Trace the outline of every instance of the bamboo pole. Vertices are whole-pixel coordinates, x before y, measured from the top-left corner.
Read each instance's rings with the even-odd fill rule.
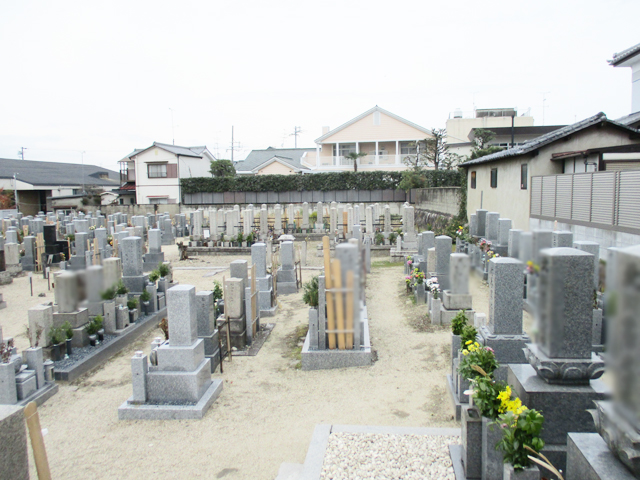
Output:
[[[24,414],[29,432],[33,454],[39,480],[51,480],[51,475],[48,463],[39,417],[37,410],[37,403],[32,401],[28,403],[24,410]]]
[[[341,262],[337,259],[333,259],[331,267],[332,267],[333,279],[332,278],[333,287],[337,290],[335,294],[337,325],[336,325],[338,332],[338,347],[341,351],[345,349],[346,337],[344,332],[345,328],[343,295],[341,291],[342,287],[341,270]]]
[[[348,269],[346,277],[346,286],[347,290],[346,297],[346,330],[351,333],[346,333],[346,348],[350,349],[354,348],[354,337],[353,333],[354,327],[354,272]]]
[[[324,272],[325,270],[325,286],[327,290],[331,289],[333,287],[331,279],[332,272],[331,271],[330,248],[329,236],[323,236]],[[326,291],[327,329],[330,331],[335,330],[335,324],[334,309],[333,296],[332,292]],[[334,333],[328,333],[328,341],[329,349],[336,349],[336,337]],[[324,319],[320,319],[320,321],[324,321]]]

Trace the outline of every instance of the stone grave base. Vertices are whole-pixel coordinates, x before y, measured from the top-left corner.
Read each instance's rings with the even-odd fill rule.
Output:
[[[523,364],[528,363],[523,350],[527,343],[531,343],[530,339],[526,334],[522,335],[497,335],[490,333],[486,326],[482,326],[479,330],[484,345],[492,348],[495,352],[496,358],[500,364],[504,364],[519,363]]]
[[[567,443],[567,466],[565,480],[631,480],[635,478],[632,474],[613,454],[603,439],[597,433],[569,433]]]
[[[11,273],[8,271],[0,271],[0,285],[5,285],[10,284],[14,281],[13,280]]]
[[[459,310],[447,310],[442,304],[440,307],[440,320],[439,324],[444,325],[450,325],[453,318],[458,314]],[[474,310],[465,310],[464,312],[467,319],[471,324],[473,323],[475,312]]]
[[[610,394],[609,388],[600,380],[592,380],[589,385],[560,385],[547,383],[537,375],[533,367],[527,364],[510,364],[508,374],[508,384],[512,386],[514,394],[520,398],[523,404],[530,408],[543,412],[545,419],[545,427],[542,433],[542,437],[546,444],[543,453],[548,456],[556,468],[566,471],[566,440],[568,432],[587,433],[595,433],[595,426],[592,418],[588,410],[594,408],[593,400],[605,400]]]
[[[223,380],[212,379],[211,384],[200,399],[195,405],[171,405],[137,404],[129,403],[133,397],[123,403],[118,409],[118,416],[119,420],[163,420],[202,419],[209,408],[218,397],[223,389]]]
[[[260,318],[265,317],[274,317],[277,312],[279,308],[277,301],[276,300],[276,305],[268,309],[264,309],[260,308]],[[0,308],[2,308],[1,305]]]
[[[35,401],[38,406],[42,405],[43,403],[57,393],[59,388],[57,384],[52,382],[53,383],[46,383],[44,387],[36,390],[29,396],[19,401],[17,405],[21,406],[25,406],[32,401]]]
[[[460,422],[461,418],[462,407],[463,405],[468,406],[468,403],[463,404],[458,400],[455,389],[454,380],[451,374],[446,374],[447,380],[446,386],[455,412],[455,420]]]
[[[314,370],[366,366],[370,366],[373,362],[369,333],[368,320],[365,313],[362,317],[362,342],[363,346],[358,350],[311,350],[309,333],[307,333],[301,354],[301,362],[302,370]]]
[[[456,480],[467,480],[464,472],[464,466],[462,461],[463,451],[463,446],[458,444],[449,444],[449,452],[451,459],[455,477]]]
[[[74,312],[68,313],[53,313],[53,327],[61,327],[64,323],[68,321],[74,329],[82,326],[89,322],[89,314],[88,309],[82,308]]]
[[[298,292],[298,290],[296,282],[279,282],[278,280],[277,285],[277,294],[280,295],[294,294]]]

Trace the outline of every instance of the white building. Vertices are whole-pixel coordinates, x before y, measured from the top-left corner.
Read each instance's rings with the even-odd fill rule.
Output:
[[[136,204],[175,204],[181,202],[180,178],[210,177],[210,162],[216,159],[208,150],[206,146],[190,147],[185,147],[154,142],[150,147],[143,149],[137,149],[119,161],[121,178],[123,184],[121,188],[130,191],[135,189]]]
[[[613,55],[613,59],[609,60],[609,64],[615,67],[629,67],[632,71],[632,88],[631,111],[632,114],[640,111],[640,43],[634,46]]]

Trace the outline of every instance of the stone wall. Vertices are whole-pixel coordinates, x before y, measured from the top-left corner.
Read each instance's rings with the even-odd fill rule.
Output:
[[[459,187],[434,187],[436,188],[414,189],[411,190],[411,201],[417,210],[422,210],[427,212],[436,213],[452,217],[457,215],[459,210]]]

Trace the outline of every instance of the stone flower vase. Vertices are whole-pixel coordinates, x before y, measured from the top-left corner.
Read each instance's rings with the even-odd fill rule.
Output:
[[[62,360],[64,354],[63,350],[65,349],[65,343],[62,343],[58,344],[53,344],[51,348],[51,357],[54,362]]]
[[[470,389],[470,383],[469,379],[465,378],[456,371],[452,373],[454,373],[454,379],[457,383],[456,390],[459,402],[463,404],[469,404],[469,395],[464,394],[464,392]],[[459,366],[463,358],[462,352],[458,350],[457,355],[458,360],[457,365]]]
[[[72,354],[72,339],[66,339],[65,343],[66,347],[66,354],[67,356],[71,356]]]
[[[461,427],[462,461],[466,479],[477,479],[481,478],[482,462],[482,451],[481,447],[482,431],[482,418],[478,409],[471,406],[462,406],[462,412]]]
[[[536,465],[532,465],[522,470],[518,471],[514,470],[513,465],[509,463],[505,463],[503,467],[503,480],[540,480],[540,470]]]
[[[89,335],[89,339],[91,347],[92,346],[96,346],[97,339],[97,335],[93,334],[94,335]]]
[[[481,444],[482,454],[482,478],[497,480],[503,480],[504,467],[503,454],[500,450],[496,449],[496,445],[502,439],[502,431],[498,424],[491,419],[483,416],[482,419],[482,440]]]
[[[440,313],[440,308],[442,304],[442,300],[439,298],[433,298],[432,301],[432,307],[430,311],[431,324],[436,324],[440,325],[441,324]]]

